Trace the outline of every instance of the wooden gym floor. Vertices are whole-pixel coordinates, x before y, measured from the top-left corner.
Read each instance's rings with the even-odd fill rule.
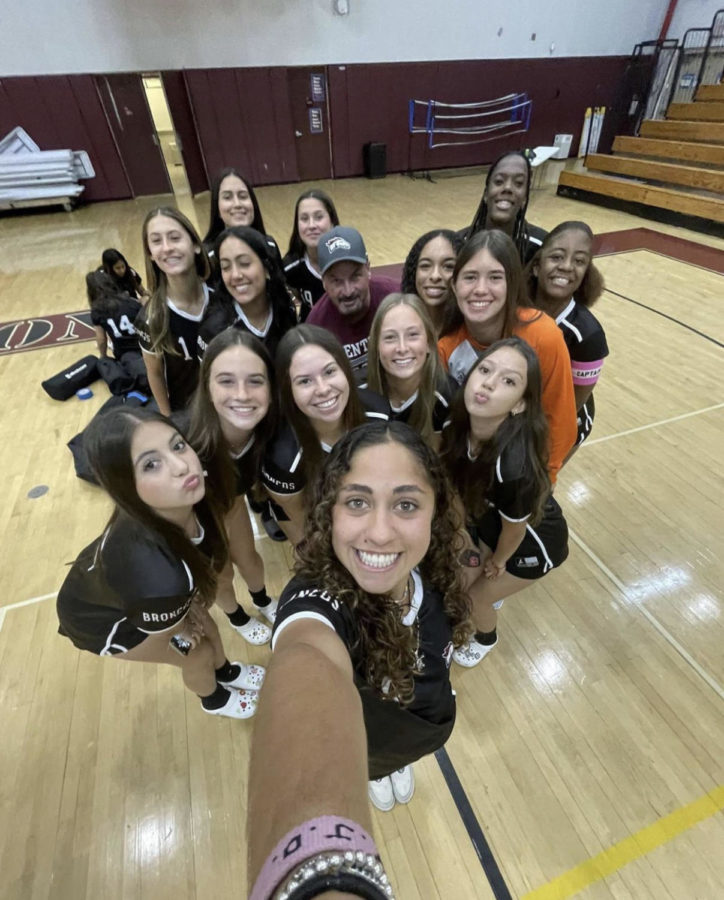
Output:
[[[445,752],[416,765],[417,791],[410,805],[375,817],[375,831],[399,898],[491,898],[720,898],[724,881],[724,698],[721,450],[724,431],[721,260],[692,266],[696,246],[678,242],[674,256],[655,251],[661,233],[724,251],[724,242],[557,197],[549,184],[533,194],[529,220],[548,228],[565,219],[585,219],[597,233],[648,228],[649,242],[614,240],[612,247],[634,247],[599,258],[609,289],[596,307],[612,347],[597,394],[598,414],[593,436],[562,473],[557,493],[572,531],[568,563],[502,608],[499,647],[477,670],[452,669],[459,700],[459,722]],[[76,479],[66,445],[107,397],[100,382],[91,401],[52,402],[40,388],[40,381],[94,349],[90,343],[0,355],[3,499],[0,520],[4,557],[0,603],[0,697],[3,711],[0,762],[0,894],[10,900],[238,898],[245,897],[245,806],[250,724],[205,717],[175,671],[103,660],[79,652],[57,635],[53,600],[69,560],[101,530],[110,510],[100,491]],[[117,246],[141,270],[140,223],[160,198],[88,206],[72,213],[39,213],[0,218],[0,322],[84,308],[84,276],[107,246]],[[460,227],[469,222],[482,190],[480,173],[423,182],[392,175],[381,181],[347,180],[328,184],[344,222],[358,227],[365,236],[373,265],[400,262],[417,235],[436,225]],[[298,184],[259,190],[267,228],[285,245]],[[259,538],[272,592],[278,592],[288,576],[289,548]],[[269,650],[249,647],[222,622],[229,657],[265,663]],[[209,201],[181,195],[176,202],[205,226]],[[50,490],[33,500],[28,491],[41,484]]]

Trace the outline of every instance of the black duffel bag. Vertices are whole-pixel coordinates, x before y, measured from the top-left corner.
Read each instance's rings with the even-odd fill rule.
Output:
[[[57,400],[64,401],[75,395],[76,391],[87,386],[100,378],[100,374],[98,370],[98,356],[89,355],[41,383],[42,387],[50,397]]]

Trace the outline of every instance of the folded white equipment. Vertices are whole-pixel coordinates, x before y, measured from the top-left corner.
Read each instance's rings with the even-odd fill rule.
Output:
[[[22,128],[17,127],[0,141],[0,209],[59,203],[70,209],[73,200],[83,192],[84,187],[78,183],[79,179],[94,178],[95,173],[87,153],[83,151],[59,150],[41,151]]]

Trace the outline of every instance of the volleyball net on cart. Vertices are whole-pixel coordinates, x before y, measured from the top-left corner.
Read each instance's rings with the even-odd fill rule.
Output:
[[[448,103],[432,99],[425,100],[409,99],[408,121],[410,140],[410,164],[407,172],[413,176],[411,161],[413,135],[426,134],[425,169],[427,170],[432,160],[430,153],[438,148],[474,145],[528,131],[530,126],[532,101],[526,92],[505,95],[491,100],[469,103]],[[422,177],[430,178],[429,171],[425,172]]]

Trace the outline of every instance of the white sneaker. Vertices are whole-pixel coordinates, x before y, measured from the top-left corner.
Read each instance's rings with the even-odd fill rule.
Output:
[[[403,768],[392,773],[389,777],[391,782],[395,800],[402,804],[408,803],[411,799],[414,793],[415,786],[414,775],[412,765],[408,765]]]
[[[252,617],[245,625],[237,626],[230,622],[231,626],[249,643],[253,645],[262,645],[269,642],[272,633],[270,628],[265,624],[257,619]]]
[[[238,661],[230,664],[240,666],[240,672],[238,676],[231,681],[220,681],[218,682],[228,688],[237,688],[250,691],[259,691],[262,686],[266,672],[265,668],[259,665],[247,664]]]
[[[255,605],[257,610],[273,625],[276,619],[276,616],[278,604],[278,600],[272,599],[270,603],[262,607]]]
[[[473,638],[467,643],[458,648],[453,651],[453,659],[458,665],[469,668],[478,665],[488,653],[492,651],[497,644],[498,640],[496,636],[496,641],[491,645],[485,645],[481,644]]]
[[[392,810],[395,804],[395,796],[390,776],[386,776],[381,779],[368,781],[368,792],[369,798],[373,805],[378,809],[384,812]]]
[[[244,719],[252,717],[256,712],[258,701],[258,691],[239,690],[234,688],[229,688],[229,698],[223,707],[216,709],[208,709],[202,705],[202,709],[209,714],[229,717],[239,719]]]

